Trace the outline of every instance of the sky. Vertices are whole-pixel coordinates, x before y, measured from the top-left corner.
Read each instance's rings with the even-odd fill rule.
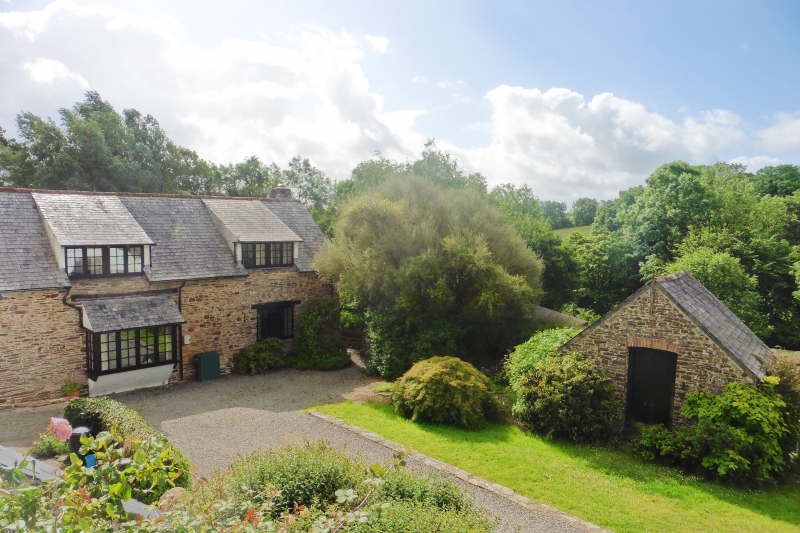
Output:
[[[530,186],[541,199],[571,202],[582,195],[605,200],[643,181],[661,164],[678,159],[701,165],[720,161],[742,163],[752,172],[767,165],[800,162],[800,1],[659,1],[631,0],[538,2],[486,1],[239,1],[38,1],[0,0],[0,127],[16,135],[15,115],[26,110],[58,121],[58,110],[81,100],[86,90],[97,91],[119,111],[131,107],[155,117],[175,142],[218,164],[237,163],[253,155],[285,167],[294,154],[305,157],[335,180],[346,179],[355,165],[377,153],[402,161],[417,157],[428,139],[456,157],[464,171],[483,173],[491,186],[507,183]]]

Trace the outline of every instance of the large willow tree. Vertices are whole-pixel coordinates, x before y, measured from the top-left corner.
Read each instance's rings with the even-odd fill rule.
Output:
[[[426,179],[399,173],[353,197],[343,205],[335,227],[335,237],[317,256],[316,265],[321,274],[337,283],[344,303],[364,313],[371,342],[369,369],[390,379],[399,376],[416,361],[434,355],[456,355],[471,361],[499,356],[532,333],[534,308],[541,294],[542,262],[490,204],[484,194],[474,188],[444,188]]]

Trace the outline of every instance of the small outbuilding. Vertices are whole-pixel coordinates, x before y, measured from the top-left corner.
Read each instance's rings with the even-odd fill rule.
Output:
[[[625,423],[661,423],[668,427],[679,418],[686,394],[695,391],[719,393],[731,382],[758,383],[764,376],[773,356],[771,350],[731,311],[687,271],[655,278],[597,321],[566,343],[561,350],[574,350],[594,359],[610,376],[625,407]]]

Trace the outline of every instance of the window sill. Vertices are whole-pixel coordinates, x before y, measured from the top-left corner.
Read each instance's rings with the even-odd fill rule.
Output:
[[[174,368],[178,364],[173,360],[170,361],[160,362],[152,364],[141,366],[126,367],[112,370],[96,372],[91,370],[86,370],[86,375],[92,380],[96,380],[101,377],[105,376],[151,369],[169,365]]]
[[[99,375],[96,380],[89,380],[89,397],[93,397],[129,391],[138,389],[163,386],[167,384],[174,369],[172,365],[161,364],[156,366],[144,367],[108,374]]]

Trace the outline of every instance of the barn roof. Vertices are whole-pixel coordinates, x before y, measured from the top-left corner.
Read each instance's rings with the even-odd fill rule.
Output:
[[[731,311],[704,286],[686,270],[665,276],[656,277],[619,305],[565,344],[567,348],[572,342],[587,335],[654,285],[659,289],[707,334],[709,338],[731,357],[738,365],[759,379],[764,377],[766,368],[772,357],[770,348],[762,341]]]

